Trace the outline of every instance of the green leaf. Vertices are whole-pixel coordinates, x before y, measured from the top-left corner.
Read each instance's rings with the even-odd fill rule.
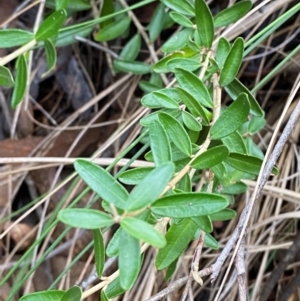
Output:
[[[160,92],[161,91],[154,91],[156,92],[149,93],[146,95],[141,99],[141,104],[142,102],[143,106],[150,108],[163,108],[163,107],[171,109],[178,109],[179,107],[178,103],[170,97],[165,94]]]
[[[189,174],[185,174],[187,175],[184,175],[178,183],[177,182],[176,189],[178,189],[184,192],[190,192],[192,191],[192,187],[191,180]]]
[[[200,229],[207,233],[211,233],[213,231],[213,227],[212,222],[210,216],[206,215],[202,215],[204,216],[192,217],[191,219],[197,224]],[[226,210],[225,208],[224,210]],[[223,211],[222,209],[221,211]]]
[[[199,61],[195,59],[189,58],[176,58],[169,60],[166,64],[170,71],[174,72],[175,70],[175,68],[181,68],[188,71],[194,71],[200,68],[201,65]]]
[[[36,34],[35,35],[36,40],[38,41],[42,41],[50,38],[56,35],[63,24],[67,16],[67,12],[63,9],[59,9],[61,10],[58,10],[53,13],[42,22]]]
[[[105,292],[106,291],[101,290],[100,297],[100,301],[109,301],[109,300]]]
[[[266,124],[266,121],[264,117],[259,117],[253,116],[249,123],[248,130],[251,134],[257,133],[258,132],[262,129],[263,129]]]
[[[165,279],[166,281],[170,280],[170,279],[176,270],[177,268],[178,259],[175,259],[168,267],[165,275]]]
[[[120,174],[118,178],[122,183],[129,185],[136,185],[140,183],[144,177],[148,175],[154,168],[150,167],[139,167],[141,168],[136,168],[128,170],[125,171]]]
[[[56,50],[54,45],[52,41],[48,39],[47,38],[44,42],[46,58],[47,66],[48,70],[41,76],[43,77],[52,71],[56,64],[57,59]]]
[[[65,291],[59,290],[47,290],[49,291],[44,291],[32,293],[28,294],[24,296],[19,299],[21,301],[50,301],[48,300],[55,301],[60,301],[61,299],[65,293]]]
[[[227,163],[238,170],[243,171],[243,172],[256,175],[259,174],[263,160],[259,158],[252,156],[247,155],[238,153],[231,153],[227,158],[225,161]],[[274,175],[278,174],[278,169],[274,167],[273,166],[272,172]]]
[[[151,72],[152,70],[152,66],[143,62],[137,61],[128,61],[117,59],[115,60],[114,61],[114,66],[117,70],[122,71],[127,73],[140,74],[146,74]]]
[[[76,12],[77,11],[81,11],[86,10],[91,8],[91,5],[85,0],[73,0],[68,2],[67,8],[68,10]],[[56,0],[46,0],[46,7],[53,9],[56,9]],[[61,0],[63,1],[65,0]]]
[[[220,211],[209,215],[210,219],[213,221],[221,221],[230,220],[236,216],[236,211],[235,211],[231,209],[226,208]]]
[[[231,47],[231,46],[227,39],[223,37],[220,37],[217,48],[216,53],[216,59],[218,66],[222,69],[223,67],[227,57],[230,51]]]
[[[124,217],[120,222],[122,228],[131,235],[136,238],[150,244],[151,245],[155,247],[160,248],[164,247],[166,245],[166,241],[163,235],[156,229],[153,226],[146,222],[136,218],[130,217]]]
[[[128,211],[133,212],[143,208],[149,205],[157,199],[164,189],[165,187],[171,179],[173,175],[175,168],[172,162],[166,162],[157,167],[148,174],[132,191],[127,199],[126,204],[125,210]]]
[[[247,117],[250,111],[250,106],[247,94],[241,93],[237,99],[223,112],[221,114],[214,124],[211,129],[211,138],[215,140],[225,137],[229,135],[235,131],[243,124]]]
[[[200,192],[198,193],[184,193],[166,196],[161,198],[151,205],[151,211],[155,214],[175,218],[180,218],[200,216],[210,214],[214,212],[220,211],[228,206],[228,202],[226,198],[218,194]]]
[[[9,48],[19,46],[27,43],[33,40],[34,40],[35,36],[32,32],[27,31],[18,29],[1,29],[0,32],[0,49],[5,48]]]
[[[223,143],[229,150],[229,152],[247,153],[247,150],[243,139],[241,135],[237,130],[229,135],[221,139]]]
[[[196,15],[195,14],[194,9],[192,5],[189,1],[185,0],[162,0],[163,3],[170,8],[177,12],[181,14],[192,16]]]
[[[77,159],[74,164],[74,167],[80,176],[87,184],[90,188],[94,191],[102,198],[106,201],[113,204],[118,207],[122,209],[126,208],[126,200],[129,195],[125,188],[104,169],[97,165],[87,161],[81,159]]]
[[[149,35],[149,39],[152,44],[156,39],[157,39],[161,32],[164,26],[165,8],[164,4],[162,3],[160,3],[156,8],[152,16],[150,23],[148,27]]]
[[[185,154],[189,156],[192,154],[192,148],[190,139],[187,133],[179,121],[170,115],[165,113],[160,112],[158,115],[159,119],[166,131],[168,135],[175,145]]]
[[[68,5],[70,0],[55,0],[56,8],[56,10],[66,9]]]
[[[173,263],[175,259],[177,259],[184,251],[189,242],[193,239],[196,231],[197,231],[198,227],[191,219],[184,219],[176,224],[172,224],[167,233],[165,237],[167,241],[167,245],[164,248],[160,249],[156,258],[156,262],[155,264],[158,270],[161,270],[167,267]]]
[[[63,296],[62,295],[61,301],[80,301],[81,299],[82,291],[80,287],[78,286],[74,286],[67,290]]]
[[[121,287],[120,282],[120,277],[118,277],[115,279],[110,283],[105,291],[106,294],[109,299],[112,299],[122,294],[125,290]]]
[[[216,241],[214,237],[207,233],[206,232],[204,239],[204,245],[207,247],[214,249],[219,249],[219,245],[217,241]]]
[[[26,91],[27,85],[28,72],[27,69],[27,63],[24,55],[20,55],[17,59],[16,66],[16,70],[15,83],[14,90],[12,96],[11,105],[14,110],[17,106],[22,100]]]
[[[113,0],[106,0],[104,1],[103,1],[101,9],[101,17],[105,17],[110,15],[114,13],[114,4]],[[114,23],[114,19],[113,18],[109,18],[101,23],[101,27],[102,29]]]
[[[235,78],[238,73],[239,70],[242,63],[243,56],[244,50],[244,43],[243,39],[239,37],[235,41],[227,57],[226,58],[223,69],[221,71],[220,77],[220,81],[219,81],[221,86],[226,86],[230,84]]]
[[[139,240],[133,237],[124,230],[120,239],[119,252],[119,267],[120,275],[119,273],[121,287],[125,290],[129,290],[134,284],[137,278],[140,268],[141,263],[140,250],[140,245]]]
[[[181,68],[176,68],[175,71],[175,76],[177,80],[181,87],[203,105],[209,108],[213,108],[213,104],[212,99],[205,85],[204,84],[197,76],[190,72]]]
[[[215,175],[219,179],[225,179],[223,180],[227,179],[228,175],[228,171],[224,163],[219,163],[221,164],[216,165],[211,168]]]
[[[173,21],[180,25],[184,27],[188,27],[192,28],[193,27],[193,23],[185,16],[179,13],[173,11],[169,13],[170,17],[174,20]]]
[[[248,97],[248,99],[250,103],[251,111],[250,109],[251,114],[255,115],[256,116],[262,116],[265,114],[264,113],[257,101],[252,94],[239,80],[235,78],[229,85],[225,86],[225,89],[229,96],[234,100],[242,93],[246,93]]]
[[[208,6],[205,1],[206,0],[195,0],[195,9],[196,19],[197,31],[199,38],[201,42],[201,46],[203,46],[206,48],[211,48],[214,37],[214,23],[212,15]]]
[[[185,126],[189,129],[193,131],[200,131],[202,128],[201,122],[200,124],[193,115],[188,112],[184,111],[182,111],[182,119]]]
[[[177,89],[179,93],[182,97],[182,101],[187,107],[194,117],[199,118],[200,116],[201,120],[200,123],[202,123],[207,126],[208,124],[209,126],[209,120],[211,119],[212,115],[212,114],[203,107],[201,105],[193,96],[188,93],[183,89],[179,88],[177,88]]]
[[[119,252],[120,240],[121,236],[123,235],[123,231],[125,231],[121,228],[119,228],[114,234],[110,240],[108,244],[106,249],[106,253],[108,257],[112,257],[117,256]]]
[[[191,164],[193,168],[202,170],[203,169],[207,169],[212,167],[220,163],[225,160],[228,156],[229,155],[229,151],[227,147],[222,145],[221,146],[217,146],[210,149],[201,154],[193,160],[192,164]]]
[[[219,13],[214,17],[214,25],[215,27],[219,27],[226,26],[232,23],[234,23],[243,17],[250,10],[252,6],[252,2],[247,0],[245,1],[241,1],[226,9],[225,9]]]
[[[141,38],[140,34],[136,34],[129,40],[122,50],[119,56],[119,59],[129,62],[132,61],[134,61],[138,55],[141,47]]]
[[[98,275],[99,279],[101,278],[104,268],[105,260],[105,249],[104,240],[101,232],[99,229],[95,229],[94,231],[93,229],[94,245],[95,263],[97,275]]]
[[[251,137],[246,137],[244,141],[245,141],[246,146],[247,150],[247,154],[250,155],[257,157],[261,159],[264,159],[264,155],[261,149],[256,145]]]
[[[70,226],[78,228],[87,229],[98,229],[104,227],[111,226],[114,222],[111,216],[98,210],[83,208],[71,208],[69,209],[64,209],[59,212],[57,218],[62,222]]]
[[[14,85],[14,81],[11,73],[9,69],[3,66],[0,66],[0,86],[9,87],[13,87]]]
[[[155,85],[157,84],[153,84],[147,81],[141,80],[139,82],[139,86],[142,91],[146,93],[150,93],[158,90],[162,87]],[[156,73],[151,73],[154,74]]]
[[[120,20],[121,21],[115,22],[105,27],[100,29],[98,33],[94,37],[96,41],[100,41],[101,42],[106,41],[110,41],[120,36],[124,33],[126,32],[130,25],[131,21],[132,20],[128,17],[125,17]]]
[[[165,162],[171,161],[172,156],[171,155],[171,148],[170,143],[165,130],[161,123],[157,120],[152,122],[151,123],[149,127],[149,132],[150,142],[153,158],[156,165],[158,166],[164,163]]]
[[[186,28],[182,30],[178,32],[177,32],[168,39],[166,43],[162,46],[161,50],[166,53],[169,53],[180,50],[182,48],[187,45],[190,36],[193,30],[189,28]]]
[[[235,195],[243,193],[246,191],[247,191],[248,187],[247,185],[241,182],[237,182],[237,183],[232,184],[222,187],[221,192],[224,194],[231,194]]]

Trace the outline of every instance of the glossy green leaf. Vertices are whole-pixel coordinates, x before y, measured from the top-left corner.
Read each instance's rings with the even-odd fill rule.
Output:
[[[178,32],[177,32],[168,39],[166,43],[162,46],[161,50],[166,53],[168,53],[180,50],[182,48],[187,45],[189,38],[192,32],[192,29],[188,28],[186,28],[182,30]]]
[[[115,22],[105,27],[100,29],[98,33],[94,37],[96,41],[101,41],[101,42],[105,41],[109,41],[113,40],[121,35],[126,32],[130,25],[131,21],[132,20],[128,17],[125,17],[120,20],[121,21]]]
[[[243,17],[250,10],[252,6],[252,2],[247,0],[245,0],[234,4],[234,5],[226,9],[225,9],[219,13],[214,17],[214,25],[215,27],[219,27],[226,26],[232,23],[234,23]]]
[[[104,17],[109,16],[109,15],[114,13],[114,4],[113,0],[104,0],[101,6],[101,17]],[[114,23],[115,22],[113,18],[109,18],[101,23],[101,27],[102,29]]]
[[[217,146],[209,149],[194,159],[192,163],[192,167],[196,169],[201,169],[199,170],[210,168],[222,162],[228,157],[229,153],[229,151],[227,147],[223,145],[219,146]]]
[[[219,249],[219,245],[217,241],[216,241],[214,237],[207,233],[206,232],[204,239],[204,245],[207,247],[214,249]]]
[[[185,154],[189,156],[192,154],[192,148],[190,139],[187,133],[179,121],[170,115],[165,113],[160,112],[158,115],[159,119],[167,133],[169,137],[178,148]]]
[[[16,69],[15,84],[12,96],[11,104],[12,108],[16,108],[17,106],[22,100],[25,94],[27,86],[28,73],[27,68],[27,63],[24,55],[20,55],[17,59],[16,65]]]
[[[165,94],[160,92],[161,91],[157,91],[153,92],[153,95],[156,99],[159,104],[160,102],[161,107],[167,108],[170,109],[178,109],[179,107],[178,103],[170,97]]]
[[[193,131],[200,131],[202,128],[201,122],[200,124],[193,115],[188,112],[184,111],[182,111],[182,119],[185,126],[189,129]]]
[[[80,176],[87,184],[90,188],[94,191],[102,198],[106,201],[113,204],[119,208],[124,209],[126,205],[126,201],[129,195],[125,188],[104,169],[101,167],[88,161],[79,159],[74,162],[74,167]]]
[[[253,116],[249,122],[248,131],[252,134],[259,132],[262,128],[263,129],[266,124],[266,121],[264,117],[261,117]]]
[[[61,10],[58,10],[53,13],[42,22],[36,34],[35,35],[36,40],[39,41],[45,40],[50,38],[58,34],[59,29],[61,28],[67,16],[67,12],[63,9],[59,9]]]
[[[137,278],[140,268],[141,261],[140,250],[140,245],[139,240],[133,237],[124,230],[120,239],[119,252],[119,267],[120,275],[119,273],[120,280],[120,284],[123,289],[126,290],[130,289],[134,284]]]
[[[214,23],[212,15],[210,10],[208,6],[205,1],[206,0],[195,0],[195,10],[196,18],[197,32],[202,46],[206,48],[211,48],[214,37]]]
[[[182,88],[190,94],[198,101],[203,105],[209,108],[212,108],[213,106],[212,98],[203,82],[195,75],[191,72],[188,71],[181,68],[176,68],[175,71],[175,76],[178,82]]]
[[[169,15],[170,15],[170,16],[173,20],[175,22],[180,25],[184,27],[188,27],[192,28],[193,27],[193,23],[185,16],[180,13],[172,11]]]
[[[199,122],[204,124],[205,125],[209,125],[209,120],[211,119],[212,115],[212,114],[203,107],[202,106],[193,96],[188,93],[183,89],[179,88],[177,88],[177,89],[179,93],[182,97],[182,101],[187,107],[194,117],[199,118],[200,118]]]
[[[164,128],[161,123],[157,120],[151,123],[149,127],[149,131],[150,143],[154,162],[158,166],[166,162],[171,161],[172,156],[171,155],[171,149],[170,142],[167,136],[167,134]]]
[[[165,275],[165,279],[166,281],[170,280],[172,276],[175,272],[177,268],[178,259],[175,259],[168,267]]]
[[[68,5],[70,0],[55,0],[56,8],[56,10],[66,9]]]
[[[79,301],[81,300],[82,290],[79,286],[74,286],[67,290],[63,296],[62,295],[61,301]]]
[[[256,157],[243,154],[235,153],[231,153],[227,158],[225,161],[227,163],[238,170],[243,171],[243,172],[256,175],[259,174],[263,160],[259,158]],[[274,167],[272,171],[274,175],[275,174],[278,174],[278,169]]]
[[[149,173],[131,192],[126,202],[125,210],[133,212],[143,208],[149,205],[157,199],[173,176],[175,168],[172,162],[167,162],[161,164]]]
[[[176,58],[169,60],[166,65],[173,73],[175,70],[175,68],[181,68],[188,71],[194,71],[200,68],[201,65],[199,61],[195,59],[189,58]]]
[[[11,73],[9,69],[3,66],[0,66],[0,86],[9,87],[13,87],[14,85],[14,81]]]
[[[235,195],[243,193],[248,189],[247,185],[241,182],[238,182],[236,183],[222,187],[221,192],[224,194],[231,194]]]
[[[184,251],[189,242],[193,239],[196,231],[198,227],[191,219],[187,218],[188,219],[182,219],[179,223],[175,223],[171,225],[167,232],[165,237],[167,241],[167,245],[164,248],[160,249],[157,255],[155,264],[158,270],[161,270],[167,267],[174,262],[174,260],[178,258]]]
[[[181,14],[192,16],[194,16],[195,15],[194,8],[190,2],[186,0],[162,0],[163,3],[170,8],[177,12]]]
[[[228,171],[224,163],[219,163],[221,164],[216,165],[211,168],[215,175],[218,179],[223,179],[223,180],[227,179],[228,175]]]
[[[184,192],[191,192],[192,190],[192,185],[191,180],[189,174],[185,174],[187,175],[184,175],[178,183],[177,182],[176,189],[178,189]]]
[[[215,122],[211,129],[211,138],[215,140],[225,137],[229,135],[238,129],[244,122],[249,114],[250,110],[250,106],[247,94],[242,93],[225,111],[221,113],[220,117]]]
[[[46,75],[52,71],[56,64],[57,59],[56,50],[54,45],[52,41],[48,39],[47,38],[44,42],[46,58],[47,66],[48,70],[42,76],[42,77]]]
[[[137,61],[128,61],[117,59],[115,60],[114,61],[114,67],[118,70],[128,73],[139,74],[146,74],[151,72],[152,70],[152,66],[143,62]]]
[[[105,292],[106,291],[101,290],[100,297],[100,301],[109,301],[109,300]]]
[[[265,114],[264,113],[257,101],[252,94],[247,88],[247,87],[242,84],[239,80],[235,78],[229,85],[225,86],[225,89],[229,96],[234,100],[242,93],[246,93],[248,97],[248,99],[250,103],[251,111],[250,109],[251,114],[255,115],[256,116],[262,116]]]
[[[166,244],[166,240],[162,234],[150,224],[142,220],[136,218],[130,217],[126,217],[122,219],[120,223],[122,228],[126,231],[132,236],[149,244],[155,247],[160,248],[164,247]]]
[[[241,135],[237,130],[229,135],[221,139],[224,145],[228,148],[230,152],[247,153],[247,150],[243,139]]]
[[[19,299],[21,301],[50,301],[48,300],[55,301],[60,301],[63,296],[65,293],[65,291],[59,290],[47,290],[49,291],[44,291],[32,293],[28,294],[24,296]]]
[[[70,226],[78,228],[87,229],[98,229],[104,227],[110,226],[114,223],[113,218],[109,215],[98,210],[83,208],[72,208],[68,209],[64,209],[59,212],[57,218],[62,222]]]
[[[221,36],[218,42],[216,53],[216,59],[218,66],[222,69],[226,60],[227,57],[230,51],[231,47],[231,46],[227,39]]]
[[[105,259],[105,248],[103,236],[100,230],[99,229],[95,229],[94,231],[93,229],[94,247],[94,251],[95,261],[96,271],[99,278],[100,279],[102,275],[104,269]]]
[[[149,35],[149,39],[152,44],[156,39],[157,39],[160,34],[162,30],[164,25],[165,9],[165,5],[162,3],[160,3],[156,8],[152,16],[150,23],[148,27]]]
[[[244,43],[243,39],[239,37],[235,41],[225,60],[223,68],[221,71],[220,76],[220,81],[219,81],[221,86],[226,86],[230,84],[235,78],[238,73],[239,70],[242,63],[243,56],[244,50]]]
[[[35,35],[31,32],[19,29],[1,29],[0,32],[0,49],[5,48],[9,48],[19,46],[27,43],[31,41],[35,38]]]
[[[202,215],[204,216],[192,217],[191,219],[197,224],[200,229],[207,233],[211,233],[213,230],[213,225],[210,216],[206,215]],[[220,211],[227,210],[225,209],[224,209]]]
[[[117,256],[119,252],[120,240],[121,236],[123,235],[123,231],[125,231],[121,228],[119,228],[114,234],[110,240],[108,244],[106,249],[106,253],[108,257],[112,257]]]
[[[138,55],[140,51],[141,45],[141,38],[140,34],[136,34],[129,40],[122,50],[119,56],[119,59],[129,62],[132,61],[134,61]]]
[[[220,211],[209,215],[210,219],[213,221],[221,221],[230,220],[236,216],[236,211],[235,211],[231,209],[226,208]]]
[[[76,12],[77,11],[81,11],[90,9],[91,7],[90,3],[86,0],[70,0],[67,6],[67,8],[68,10]],[[53,9],[56,9],[56,1],[58,0],[46,0],[46,7]],[[63,1],[65,0],[61,0]]]
[[[120,284],[120,277],[118,277],[112,281],[108,286],[105,291],[106,294],[109,299],[112,299],[124,293],[125,289],[122,288]]]
[[[184,193],[166,196],[161,198],[151,205],[151,211],[156,214],[163,216],[166,216],[174,218],[179,218],[200,216],[210,214],[214,212],[220,211],[228,206],[228,201],[222,196],[217,194],[200,192],[198,193]]]
[[[136,168],[128,170],[125,171],[120,174],[118,178],[122,183],[129,185],[136,185],[140,183],[144,177],[148,175],[153,169],[153,167],[139,167],[141,168]]]

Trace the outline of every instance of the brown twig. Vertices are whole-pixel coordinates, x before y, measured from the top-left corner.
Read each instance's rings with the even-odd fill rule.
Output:
[[[239,292],[239,300],[242,301],[247,301],[247,281],[245,265],[245,235],[239,247],[237,255],[235,261],[235,263],[237,271],[237,276]]]

